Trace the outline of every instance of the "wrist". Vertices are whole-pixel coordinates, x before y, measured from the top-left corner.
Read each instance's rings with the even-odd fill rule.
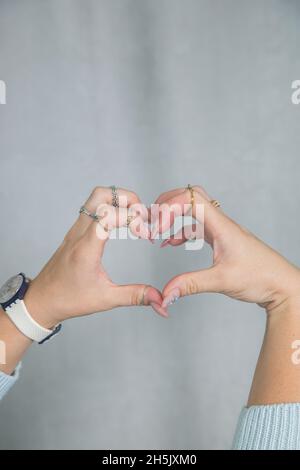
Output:
[[[290,314],[294,315],[298,315],[300,320],[300,294],[296,294],[287,296],[277,303],[271,304],[266,308],[266,312],[269,317],[273,317],[286,316]]]
[[[266,307],[266,311],[269,317],[270,316],[286,315],[291,313],[300,315],[300,273],[291,281],[288,289],[284,289],[278,290],[274,296],[274,298]],[[288,283],[288,278],[284,281]]]
[[[289,311],[298,312],[300,316],[300,270],[296,267],[292,265],[289,265],[289,269],[283,272],[280,276],[276,274],[276,283],[270,291],[270,296],[269,300],[264,304],[260,304],[266,309],[266,313],[270,316],[271,315],[288,312]]]
[[[39,289],[34,279],[30,284],[24,298],[24,302],[27,309],[33,319],[40,325],[45,328],[49,329],[53,329],[59,322],[54,318],[53,311],[51,311],[51,304],[44,290]]]

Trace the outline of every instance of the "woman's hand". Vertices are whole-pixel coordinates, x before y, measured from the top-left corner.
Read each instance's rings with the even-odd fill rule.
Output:
[[[111,230],[116,227],[125,226],[132,208],[139,207],[140,201],[137,195],[130,191],[118,189],[120,207],[117,209],[112,206],[112,193],[110,188],[99,187],[94,190],[85,205],[86,209],[93,213],[100,212],[103,218],[98,224],[85,214],[81,214],[54,255],[36,278],[32,282],[26,294],[24,301],[33,318],[44,327],[51,328],[56,324],[64,320],[74,317],[112,309],[120,306],[143,305],[151,305],[157,313],[166,316],[166,311],[161,307],[162,299],[161,293],[153,287],[141,284],[129,285],[117,285],[108,276],[101,262],[103,252]],[[134,221],[130,224],[130,228],[133,233],[141,238],[149,239],[148,227],[143,223],[147,218],[147,214],[140,213],[135,211]]]
[[[256,303],[266,308],[269,313],[276,308],[292,302],[300,304],[300,271],[280,255],[248,231],[233,221],[220,210],[211,204],[211,199],[202,187],[193,186],[195,199],[192,213],[199,223],[204,225],[204,238],[211,246],[213,250],[213,263],[211,268],[182,274],[175,277],[167,283],[163,290],[163,306],[166,307],[178,297],[205,292],[218,292],[239,300]],[[184,214],[187,208],[191,208],[191,193],[189,189],[181,188],[164,193],[155,201],[160,207],[159,232],[165,232],[173,222],[174,218],[163,218],[164,210],[176,207],[176,216],[180,212]],[[171,238],[164,245],[178,246],[188,240],[182,231]],[[204,222],[202,216],[202,211],[196,211],[197,204],[203,204],[204,210]]]

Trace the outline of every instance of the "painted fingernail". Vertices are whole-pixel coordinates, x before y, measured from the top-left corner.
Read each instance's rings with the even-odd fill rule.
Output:
[[[146,240],[150,238],[150,231],[148,227],[149,226],[143,225],[142,227],[141,234],[142,234],[144,239],[146,239]]]
[[[151,231],[151,238],[154,239],[155,239],[155,238],[159,232],[159,221],[158,221],[156,222],[155,223],[155,224],[152,230]]]
[[[169,239],[165,239],[161,244],[160,247],[162,248],[168,245],[169,245],[170,237]]]
[[[163,308],[165,308],[170,305],[174,304],[180,297],[180,292],[179,288],[175,288],[170,291],[170,292],[164,299],[162,305]]]
[[[148,226],[146,229],[147,233],[147,237],[146,238],[149,242],[153,244],[154,242],[151,237],[151,230]]]
[[[151,302],[150,304],[151,306],[155,311],[157,313],[161,316],[165,317],[163,318],[168,318],[169,316],[168,312],[167,312],[166,308],[163,308],[162,306],[155,302]]]

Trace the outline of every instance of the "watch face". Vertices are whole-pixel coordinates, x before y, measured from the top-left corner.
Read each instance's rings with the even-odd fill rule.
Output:
[[[15,276],[14,276],[7,281],[2,287],[0,290],[0,303],[4,303],[9,301],[19,290],[23,282],[23,277],[19,274]]]

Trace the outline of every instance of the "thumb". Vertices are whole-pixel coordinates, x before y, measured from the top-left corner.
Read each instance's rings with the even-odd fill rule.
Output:
[[[114,299],[116,306],[151,306],[160,316],[168,317],[168,311],[162,307],[162,300],[163,302],[162,294],[158,290],[151,286],[143,284],[132,284],[128,285],[114,285]]]
[[[162,307],[165,308],[175,302],[180,297],[201,293],[218,292],[220,288],[220,278],[218,270],[216,266],[198,271],[185,273],[177,276],[170,280],[163,289],[163,298]]]

